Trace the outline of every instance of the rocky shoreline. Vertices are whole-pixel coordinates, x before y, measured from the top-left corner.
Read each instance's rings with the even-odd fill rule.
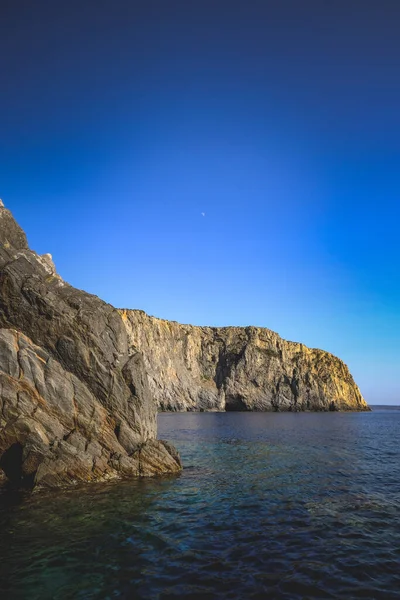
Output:
[[[179,454],[168,442],[157,440],[157,411],[290,411],[369,410],[346,365],[332,354],[284,340],[271,330],[253,327],[198,327],[157,319],[137,310],[118,310],[94,296],[72,287],[58,275],[50,254],[40,255],[30,249],[24,232],[0,200],[0,469],[12,483],[34,487],[58,487],[84,481],[99,481],[121,477],[152,476],[179,472],[182,468]]]

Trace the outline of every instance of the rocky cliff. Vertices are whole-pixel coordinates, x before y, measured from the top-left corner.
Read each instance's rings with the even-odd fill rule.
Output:
[[[99,480],[122,476],[142,476],[177,472],[181,469],[179,456],[169,443],[156,440],[156,406],[150,392],[141,354],[129,342],[123,319],[117,310],[94,296],[73,288],[58,276],[50,255],[39,255],[29,249],[25,234],[0,200],[0,467],[8,478],[16,482],[34,486],[58,486],[77,481]]]
[[[223,328],[195,327],[150,317],[141,311],[116,309],[94,296],[73,288],[58,276],[50,254],[40,255],[29,249],[25,234],[0,201],[0,468],[13,482],[36,486],[60,486],[76,481],[100,480],[123,476],[143,476],[178,472],[181,468],[179,456],[172,446],[156,439],[156,410],[292,410],[369,410],[346,365],[331,354],[286,341],[268,329],[231,327]]]
[[[346,365],[338,358],[326,352],[283,340],[280,336],[271,330],[253,327],[237,327],[215,328],[184,325],[151,317],[141,311],[121,309],[120,313],[126,328],[130,348],[143,354],[151,391],[161,410],[228,410],[290,411],[369,410]]]

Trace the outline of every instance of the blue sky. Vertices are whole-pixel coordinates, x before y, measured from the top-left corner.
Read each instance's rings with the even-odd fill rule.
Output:
[[[140,308],[162,318],[203,325],[255,325],[269,327],[285,337],[333,352],[345,360],[369,403],[400,403],[399,367],[400,303],[398,222],[400,215],[400,39],[398,35],[400,5],[392,1],[242,1],[95,1],[59,3],[2,2],[0,25],[1,112],[0,129],[0,196],[26,230],[32,247],[39,252],[52,252],[60,274],[72,284],[100,296],[118,307]]]

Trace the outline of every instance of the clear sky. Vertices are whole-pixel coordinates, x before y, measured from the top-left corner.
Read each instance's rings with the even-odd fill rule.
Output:
[[[119,307],[140,308],[153,315],[193,324],[267,326],[289,339],[333,352],[345,360],[369,403],[400,403],[400,255],[398,230],[400,214],[400,3],[396,0],[142,0],[72,0],[68,2],[3,0],[0,7],[0,196],[26,231],[33,250],[52,253],[60,274],[72,284],[96,294]]]

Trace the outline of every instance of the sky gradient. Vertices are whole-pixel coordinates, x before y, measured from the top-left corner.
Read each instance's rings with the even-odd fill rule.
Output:
[[[60,274],[70,283],[97,295],[119,307],[140,308],[155,316],[200,325],[256,325],[271,328],[286,338],[327,350],[341,357],[349,366],[368,403],[400,403],[400,284],[398,223],[400,216],[400,3],[393,1],[323,0],[229,1],[122,0],[57,3],[11,0],[0,3],[0,196],[26,231],[33,250],[52,253]]]

